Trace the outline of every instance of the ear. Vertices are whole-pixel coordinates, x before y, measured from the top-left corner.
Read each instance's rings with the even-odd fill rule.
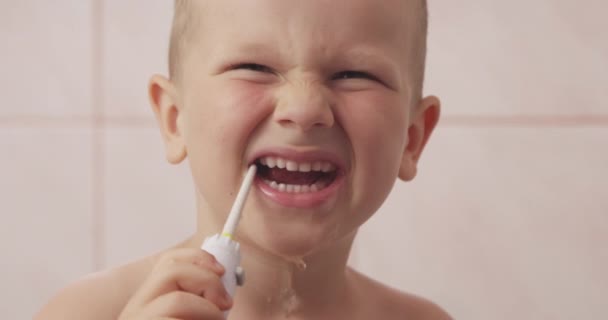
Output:
[[[425,146],[439,119],[440,113],[440,102],[438,98],[434,96],[429,96],[422,99],[412,115],[408,129],[408,140],[402,158],[401,165],[399,171],[399,178],[405,181],[410,181],[417,175],[417,167],[418,161]]]
[[[178,101],[177,91],[173,83],[165,77],[159,75],[155,75],[150,79],[149,86],[149,94],[150,102],[160,128],[162,137],[165,143],[166,157],[168,161],[173,164],[177,164],[184,160],[187,154],[183,132],[179,119],[181,110]]]

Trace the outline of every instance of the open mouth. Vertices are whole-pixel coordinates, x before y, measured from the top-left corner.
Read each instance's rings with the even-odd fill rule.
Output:
[[[322,161],[302,162],[284,159],[279,157],[267,156],[256,159],[255,163],[258,167],[257,174],[258,178],[273,189],[287,193],[312,193],[320,191],[332,184],[338,176],[338,169],[336,165],[328,161]]]

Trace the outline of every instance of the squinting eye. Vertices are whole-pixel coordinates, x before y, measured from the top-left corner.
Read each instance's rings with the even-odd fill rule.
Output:
[[[347,79],[360,78],[375,80],[377,80],[377,78],[365,72],[357,71],[344,71],[336,74],[333,78],[335,80]]]
[[[252,63],[241,63],[243,64],[238,64],[233,67],[232,69],[244,69],[253,71],[258,72],[272,73],[273,72],[270,68],[263,65]]]

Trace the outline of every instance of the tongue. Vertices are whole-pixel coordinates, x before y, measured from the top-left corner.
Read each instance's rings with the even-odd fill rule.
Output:
[[[285,169],[263,167],[259,170],[259,174],[265,179],[279,183],[295,185],[312,185],[327,174],[320,172],[305,172],[289,171]]]

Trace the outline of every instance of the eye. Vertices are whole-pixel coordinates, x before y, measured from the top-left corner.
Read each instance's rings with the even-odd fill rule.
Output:
[[[254,63],[240,63],[242,64],[237,64],[230,68],[236,70],[241,69],[248,70],[257,72],[272,73],[274,73],[272,69],[266,66]]]
[[[367,79],[374,80],[378,81],[378,79],[374,76],[366,72],[358,71],[343,71],[334,75],[333,80],[339,80],[354,79],[358,78],[363,79]]]

